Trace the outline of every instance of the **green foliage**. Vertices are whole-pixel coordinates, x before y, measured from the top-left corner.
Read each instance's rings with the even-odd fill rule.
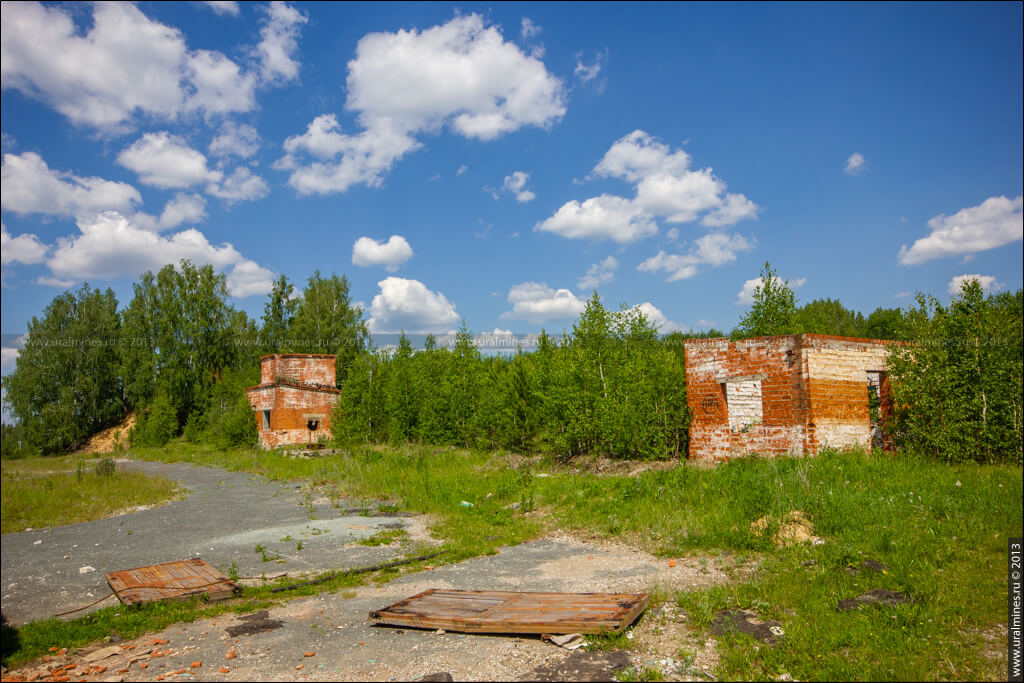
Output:
[[[277,353],[287,346],[288,339],[299,303],[294,287],[285,276],[281,275],[275,283],[265,305],[259,337],[263,354]]]
[[[111,457],[107,456],[101,458],[97,461],[94,470],[97,477],[110,477],[114,475],[116,471],[116,461]]]
[[[162,446],[175,436],[178,428],[178,419],[174,404],[170,397],[170,391],[163,385],[157,391],[156,396],[148,409],[139,416],[129,435],[130,443],[134,446]]]
[[[900,308],[883,308],[879,307],[866,318],[864,325],[864,336],[871,339],[902,340],[906,338],[904,315]]]
[[[838,299],[818,299],[801,306],[796,312],[796,329],[801,332],[850,337],[864,337],[866,328],[865,320],[862,314],[845,308]]]
[[[559,346],[542,333],[536,353],[482,356],[464,321],[450,349],[430,345],[416,353],[403,335],[394,352],[370,352],[356,358],[331,422],[338,444],[423,442],[444,445],[475,446],[525,451],[550,450],[561,455],[595,454],[644,458],[680,457],[685,451],[687,422],[684,369],[680,360],[637,309],[608,312],[595,295],[570,336]]]
[[[752,307],[743,317],[733,334],[734,338],[747,338],[765,336],[793,334],[800,331],[797,316],[795,296],[787,280],[781,280],[770,263],[766,262],[761,272],[761,284],[755,288]]]
[[[366,346],[369,331],[362,319],[362,310],[352,305],[347,277],[332,276],[324,279],[318,270],[309,278],[288,330],[288,347],[277,350],[301,353],[328,353],[337,355],[336,368],[337,380],[340,385],[354,365],[355,359]],[[274,305],[274,298],[278,291],[276,286],[268,306]],[[283,291],[288,288],[279,281]]]
[[[129,404],[136,409],[143,408],[154,400],[156,387],[163,385],[174,408],[177,424],[183,424],[194,411],[203,409],[212,387],[225,369],[238,367],[255,362],[254,353],[235,343],[254,334],[254,329],[245,314],[234,310],[227,303],[225,275],[216,273],[209,264],[198,268],[183,260],[178,267],[167,265],[155,276],[147,271],[134,286],[134,297],[123,315],[124,341],[120,346],[121,371]]]
[[[29,440],[24,426],[20,423],[12,425],[6,424],[0,425],[0,459],[13,459],[30,457],[40,455],[39,451]]]
[[[1024,340],[1022,336],[1022,292],[985,296],[978,281],[967,281],[947,309],[932,297],[918,296],[918,308],[907,313],[907,330],[912,343],[893,347],[889,363],[889,375],[896,413],[888,426],[897,444],[945,461],[1022,462],[1022,422],[1024,387]]]
[[[213,386],[207,406],[201,422],[205,424],[202,439],[224,449],[238,446],[249,447],[256,445],[258,436],[254,414],[250,403],[244,391],[246,387],[258,384],[259,371],[254,367],[243,370],[228,371],[218,383]]]
[[[76,292],[69,291],[56,296],[45,310],[42,319],[34,318],[29,322],[27,340],[19,355],[16,368],[5,380],[6,400],[20,421],[25,440],[44,454],[58,453],[77,447],[91,434],[115,423],[123,416],[124,406],[116,359],[112,349],[119,342],[120,328],[116,298],[109,288],[105,293],[85,285]]]

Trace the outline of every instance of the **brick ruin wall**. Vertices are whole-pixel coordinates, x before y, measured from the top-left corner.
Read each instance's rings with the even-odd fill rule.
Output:
[[[700,340],[686,344],[687,400],[691,415],[690,438],[690,458],[716,462],[741,453],[802,453],[806,436],[802,417],[803,409],[798,360],[799,346],[794,337],[775,337],[732,342],[727,339]],[[739,400],[730,420],[729,399]],[[758,389],[760,393],[760,412],[755,405]]]
[[[872,439],[868,400],[869,373],[884,377],[887,356],[885,344],[876,341],[834,338],[807,335],[803,345],[806,367],[806,390],[809,402],[809,452],[816,452],[823,448],[872,447]]]
[[[334,387],[336,383],[334,355],[277,354],[261,358],[261,384],[269,384],[279,380],[322,386]]]
[[[687,400],[691,415],[690,458],[700,461],[715,462],[752,453],[765,455],[817,453],[822,447],[872,447],[872,433],[868,404],[868,383],[872,373],[884,397],[885,342],[807,334],[749,339],[733,342],[727,339],[689,340],[686,344]]]
[[[255,412],[255,417],[261,447],[271,449],[285,445],[306,444],[322,438],[329,439],[331,435],[330,426],[331,412],[340,395],[336,392],[304,389],[283,385],[260,386],[249,391],[249,398]],[[311,432],[308,428],[310,419],[318,421],[318,429]],[[269,429],[264,429],[264,411],[269,411]]]

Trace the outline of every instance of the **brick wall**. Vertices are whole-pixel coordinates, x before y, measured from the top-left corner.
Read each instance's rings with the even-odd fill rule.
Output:
[[[773,337],[732,342],[727,339],[687,340],[686,346],[687,400],[691,415],[690,440],[690,458],[714,462],[749,452],[797,454],[803,452],[804,426],[801,417],[801,380],[797,340],[792,337]],[[755,414],[748,403],[757,391],[751,387],[760,382],[761,422],[744,427],[734,418],[730,424],[729,397],[733,398],[733,413]]]
[[[253,409],[261,446],[270,449],[283,445],[304,444],[331,438],[330,423],[332,409],[341,394],[335,387],[335,355],[276,354],[261,358],[261,384],[246,390]],[[264,427],[264,412],[269,410],[269,426]],[[309,430],[311,423],[315,424],[316,430]]]
[[[261,384],[267,384],[282,380],[305,384],[334,387],[336,383],[335,366],[336,356],[332,355],[296,354],[275,354],[261,357]]]
[[[814,453],[822,448],[871,447],[871,431],[868,404],[869,373],[885,374],[887,353],[885,342],[814,335],[805,335],[804,347],[808,376],[807,391],[810,411],[809,420],[810,433],[809,450]]]
[[[687,401],[691,413],[690,458],[710,463],[755,452],[765,455],[815,453],[823,447],[871,446],[871,431],[868,408],[867,372],[885,372],[885,342],[814,335],[793,335],[733,341],[727,339],[687,340],[686,345]],[[761,420],[757,423],[757,389],[760,388]]]

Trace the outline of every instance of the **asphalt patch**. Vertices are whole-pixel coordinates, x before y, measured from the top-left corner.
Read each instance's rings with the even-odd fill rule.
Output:
[[[546,664],[534,669],[533,673],[527,680],[548,682],[557,681],[576,681],[593,682],[614,681],[618,680],[616,675],[632,665],[632,658],[628,652],[620,651],[590,652],[577,650],[559,662]]]
[[[859,567],[855,567],[849,566],[844,568],[845,572],[852,575],[856,575],[862,570],[870,570],[879,573],[887,573],[889,567],[883,563],[869,558],[862,561]]]
[[[781,623],[777,621],[762,621],[758,619],[756,613],[747,610],[733,609],[718,611],[712,621],[711,627],[714,635],[724,635],[731,632],[738,632],[747,634],[767,644],[774,644],[782,634]]]
[[[238,619],[244,623],[228,627],[226,630],[231,637],[236,637],[255,634],[270,631],[281,627],[285,624],[279,620],[269,618],[269,612],[266,610],[261,610],[252,614],[238,617]]]
[[[913,598],[907,594],[900,592],[895,592],[884,589],[876,589],[856,597],[840,600],[837,604],[837,611],[851,611],[867,605],[890,606],[901,604],[908,604],[916,602]]]

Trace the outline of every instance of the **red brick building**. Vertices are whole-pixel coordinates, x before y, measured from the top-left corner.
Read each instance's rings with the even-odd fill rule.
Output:
[[[804,334],[731,341],[725,338],[687,340],[685,344],[687,399],[691,417],[689,454],[692,460],[714,463],[732,457],[756,453],[763,455],[792,454],[815,454],[823,448],[883,447],[881,422],[892,404],[886,374],[887,341]]]
[[[245,390],[254,411],[261,447],[269,449],[284,445],[313,443],[330,438],[331,410],[341,394],[336,387],[335,355],[289,354],[273,354],[261,358],[261,383]]]

